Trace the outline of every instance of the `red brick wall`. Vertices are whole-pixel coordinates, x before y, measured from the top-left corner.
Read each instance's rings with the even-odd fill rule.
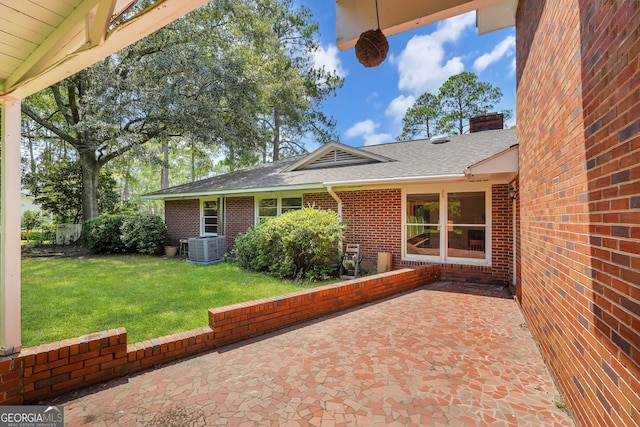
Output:
[[[521,261],[521,304],[528,324],[579,426],[640,426],[640,75],[638,71],[640,46],[640,1],[546,0],[520,0],[517,17],[517,83],[518,139],[520,146]]]
[[[323,192],[321,193],[305,193],[303,196],[303,204],[305,207],[310,206],[320,209],[337,211],[337,203],[333,197],[327,192]]]
[[[492,278],[495,283],[509,284],[512,276],[514,255],[513,252],[513,214],[508,184],[492,186],[492,251],[492,265],[491,270]]]
[[[255,223],[254,217],[255,213],[254,208],[254,196],[244,196],[242,197],[229,197],[225,199],[225,232],[227,244],[227,249],[229,252],[234,248],[235,240],[238,236],[247,232]]]
[[[347,224],[348,228],[346,234],[344,243],[355,243],[360,244],[360,251],[363,256],[362,266],[366,269],[377,265],[377,252],[389,252],[393,254],[394,262],[401,260],[402,239],[401,235],[402,225],[402,197],[400,188],[379,190],[341,191],[336,193],[343,203],[342,211],[343,219]]]
[[[211,310],[209,314],[210,325],[192,330],[128,345],[126,329],[121,328],[24,349],[19,354],[8,357],[0,357],[0,405],[34,403],[176,360],[301,322],[418,287],[436,281],[440,275],[438,265],[420,269],[395,271],[279,296]]]
[[[200,235],[200,201],[197,199],[189,200],[171,200],[165,201],[165,222],[167,226],[169,234],[173,243],[177,245],[179,239],[185,238],[196,237]]]

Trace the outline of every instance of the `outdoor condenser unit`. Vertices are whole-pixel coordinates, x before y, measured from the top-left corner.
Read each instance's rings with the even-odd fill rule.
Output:
[[[217,263],[221,261],[226,251],[226,236],[209,236],[205,237],[188,238],[188,254],[190,262],[199,264],[208,265]]]

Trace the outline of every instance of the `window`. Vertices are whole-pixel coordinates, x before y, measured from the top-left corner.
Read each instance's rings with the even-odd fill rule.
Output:
[[[453,259],[475,259],[483,261],[487,259],[488,226],[486,219],[487,205],[487,192],[483,191],[465,192],[448,192],[444,191],[439,193],[406,194],[405,213],[406,218],[405,231],[405,254],[410,258],[420,259],[427,256],[435,261],[443,261]]]
[[[440,212],[439,194],[420,194],[407,196],[407,217],[406,230],[407,242],[406,253],[411,254],[439,256],[440,236],[439,220]]]
[[[485,218],[485,192],[447,193],[448,227],[448,241],[447,252],[448,257],[475,258],[485,259],[485,231],[486,227]]]
[[[222,235],[222,223],[221,219],[222,213],[222,199],[215,199],[213,200],[206,200],[202,201],[201,210],[201,235]]]
[[[294,210],[302,209],[302,197],[289,197],[277,198],[263,198],[258,200],[257,207],[257,220],[258,222],[266,218],[278,216],[279,215]]]
[[[278,215],[278,207],[277,198],[270,198],[268,199],[260,199],[258,206],[258,221],[270,217],[274,217]]]

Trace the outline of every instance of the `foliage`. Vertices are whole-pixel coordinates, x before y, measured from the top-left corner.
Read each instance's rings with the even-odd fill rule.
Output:
[[[502,97],[502,92],[499,87],[494,87],[490,83],[478,81],[477,77],[474,73],[466,72],[461,73],[450,77],[441,87],[439,91],[439,96],[444,113],[440,118],[437,126],[446,133],[456,133],[463,134],[465,129],[465,124],[470,118],[479,114],[485,114],[497,104]]]
[[[123,326],[127,329],[128,341],[132,343],[181,332],[207,325],[207,309],[303,290],[301,285],[240,269],[237,265],[224,263],[207,267],[158,257],[117,255],[79,259],[23,259],[22,264],[22,345],[26,347],[52,342]]]
[[[23,133],[28,144],[30,174],[35,174],[37,152],[52,156],[52,164],[61,159],[80,162],[80,177],[76,186],[80,191],[81,206],[72,217],[80,215],[85,220],[110,211],[99,203],[99,183],[106,178],[100,173],[117,159],[128,158],[108,171],[118,174],[123,187],[122,200],[128,200],[129,186],[140,160],[148,161],[166,176],[173,165],[170,158],[175,150],[187,151],[190,158],[191,179],[211,165],[206,157],[223,152],[227,154],[227,166],[232,169],[280,157],[280,151],[287,155],[304,149],[299,140],[302,136],[313,135],[323,142],[334,135],[335,122],[321,113],[319,103],[342,85],[342,79],[330,72],[313,68],[312,54],[319,48],[314,40],[317,28],[307,8],[295,8],[290,0],[213,0],[128,47],[88,68],[25,99],[21,106],[24,116]],[[128,15],[140,12],[148,2],[138,2],[128,11]]]
[[[85,247],[92,252],[97,253],[123,253],[127,251],[127,247],[123,242],[121,238],[121,231],[122,225],[127,216],[123,215],[101,215],[101,216],[85,221],[82,226],[82,236]]]
[[[478,81],[477,77],[474,73],[463,72],[449,78],[440,88],[437,95],[426,93],[422,94],[407,111],[403,119],[403,133],[397,138],[404,140],[411,139],[421,135],[428,137],[438,133],[450,134],[454,133],[462,134],[468,131],[468,122],[469,118],[489,112],[494,106],[500,102],[502,95],[500,88],[492,86],[490,83]],[[505,121],[511,117],[511,111],[504,111]]]
[[[156,251],[158,246],[163,244],[166,241],[167,235],[166,225],[161,217],[157,215],[136,215],[126,217],[123,221],[120,230],[122,243],[132,252],[147,254],[152,254]]]
[[[129,253],[153,254],[159,245],[163,244],[167,239],[166,227],[161,217],[157,215],[130,215],[117,214],[113,215],[104,215],[88,220],[83,223],[82,231],[85,247],[93,253]]]
[[[240,265],[245,268],[257,271],[265,271],[282,278],[293,278],[300,280],[321,276],[334,259],[338,242],[343,239],[345,224],[341,222],[335,212],[310,208],[304,208],[300,210],[291,211],[274,218],[267,219],[245,234],[236,239],[234,252]]]
[[[26,233],[26,240],[29,242],[31,238],[31,231],[36,228],[40,226],[42,222],[42,218],[40,213],[35,211],[30,210],[26,210],[22,215],[21,220],[21,227],[25,229]]]
[[[440,100],[438,96],[428,93],[423,93],[407,111],[403,119],[403,129],[402,134],[397,138],[400,140],[408,140],[413,138],[418,135],[424,135],[428,138],[434,135],[437,129],[437,119],[442,114]]]
[[[82,215],[82,171],[78,161],[60,161],[51,163],[45,162],[35,172],[26,174],[25,185],[34,196],[34,201],[45,211],[53,215],[55,223],[78,223]],[[116,181],[107,174],[101,174],[98,189],[98,204],[103,212],[108,213],[117,208],[120,198],[115,189]]]

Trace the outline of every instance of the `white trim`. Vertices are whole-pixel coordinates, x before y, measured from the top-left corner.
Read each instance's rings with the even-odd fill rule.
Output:
[[[320,183],[312,183],[310,184],[306,184],[286,186],[282,186],[262,187],[242,189],[235,189],[187,193],[181,193],[174,196],[169,194],[153,195],[144,195],[140,198],[147,199],[173,200],[186,199],[190,199],[211,196],[223,196],[230,197],[235,195],[252,194],[272,192],[279,192],[309,190],[325,190],[324,184]]]
[[[402,211],[401,250],[402,260],[454,264],[486,266],[492,265],[492,197],[492,184],[487,182],[475,183],[463,183],[445,184],[415,185],[402,187],[401,195],[402,199],[401,207]],[[447,194],[457,192],[485,192],[485,259],[448,257],[446,249],[448,243],[446,233],[440,233],[440,256],[410,254],[406,253],[407,211],[406,200],[408,194],[439,194],[440,206],[440,229],[446,228],[447,214]]]
[[[404,183],[431,182],[438,181],[436,182],[451,181],[460,181],[466,178],[465,174],[452,174],[450,175],[417,176],[409,177],[396,177],[390,178],[370,179],[343,181],[332,181],[323,183],[324,187],[335,186],[344,186],[367,185],[394,184],[400,185]]]
[[[0,252],[2,256],[0,260],[0,355],[6,355],[19,352],[21,348],[21,262],[20,239],[20,223],[21,153],[20,149],[21,129],[21,100],[5,100],[0,102],[2,109],[2,117],[0,189]]]
[[[222,197],[217,197],[205,197],[199,199],[199,209],[200,231],[200,236],[215,236],[224,235],[224,223],[225,219],[224,198]],[[218,205],[218,233],[210,233],[205,231],[204,216],[204,203],[208,201],[217,201]],[[219,232],[222,225],[222,234]]]

